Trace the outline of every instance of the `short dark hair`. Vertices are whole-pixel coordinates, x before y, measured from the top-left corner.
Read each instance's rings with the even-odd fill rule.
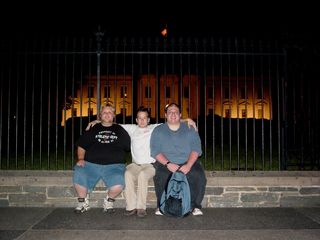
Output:
[[[149,109],[143,106],[141,106],[137,109],[136,113],[136,117],[137,116],[139,112],[146,112],[149,118],[150,115],[149,110]]]
[[[176,106],[179,110],[180,113],[181,111],[180,106],[176,103],[173,102],[168,104],[165,106],[165,113],[166,113],[168,108],[172,106]]]

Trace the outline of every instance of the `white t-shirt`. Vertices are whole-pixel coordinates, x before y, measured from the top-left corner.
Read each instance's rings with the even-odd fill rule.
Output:
[[[154,128],[161,124],[151,124],[144,128],[142,128],[135,124],[120,124],[128,133],[131,139],[131,147],[132,161],[137,164],[142,164],[153,163],[157,160],[151,157],[150,150],[150,140],[152,132]]]

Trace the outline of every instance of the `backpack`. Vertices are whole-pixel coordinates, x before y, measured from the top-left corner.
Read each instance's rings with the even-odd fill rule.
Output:
[[[170,179],[167,184],[167,186],[161,197],[160,204],[160,210],[163,214],[176,217],[181,217],[185,216],[189,214],[191,210],[191,200],[189,183],[185,174],[181,172],[177,171],[172,174]]]

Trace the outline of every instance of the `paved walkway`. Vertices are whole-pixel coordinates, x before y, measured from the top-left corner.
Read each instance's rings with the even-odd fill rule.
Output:
[[[83,214],[75,214],[71,208],[19,208],[10,207],[6,208],[0,208],[0,240],[15,239],[52,239],[57,240],[61,239],[76,240],[88,239],[92,240],[99,239],[128,240],[132,239],[147,240],[151,239],[164,240],[190,239],[194,240],[219,239],[240,239],[250,240],[279,239],[284,240],[288,239],[293,240],[320,240],[320,208],[213,208],[203,209],[205,216],[189,216],[179,219],[162,216],[155,216],[153,213],[154,209],[148,209],[148,215],[144,218],[139,218],[136,216],[127,217],[123,215],[125,209],[117,209],[115,213],[111,214],[103,213],[101,209],[94,208]]]

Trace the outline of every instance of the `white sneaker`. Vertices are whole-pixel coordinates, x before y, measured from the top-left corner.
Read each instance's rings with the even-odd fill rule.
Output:
[[[201,209],[197,208],[194,208],[192,212],[192,215],[197,216],[202,216],[203,215],[203,211],[202,213]]]
[[[113,204],[115,200],[110,198],[107,196],[108,197],[104,198],[103,207],[103,211],[109,213],[111,213],[115,212],[114,207],[113,209]]]
[[[78,198],[78,204],[74,211],[77,213],[82,213],[89,210],[90,208],[89,203],[89,199],[87,198]]]
[[[155,215],[159,216],[163,216],[163,215],[159,208],[157,208],[155,212]]]

